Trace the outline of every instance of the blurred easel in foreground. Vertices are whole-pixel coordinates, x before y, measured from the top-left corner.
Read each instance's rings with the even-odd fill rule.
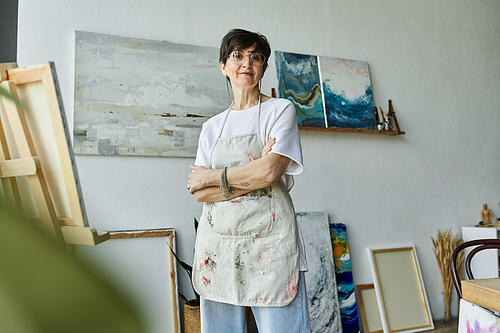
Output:
[[[12,96],[20,101],[21,105],[4,96],[0,96],[0,172],[1,186],[7,206],[16,210],[36,223],[40,223],[60,244],[96,245],[110,238],[109,232],[89,227],[86,216],[68,130],[56,75],[54,63],[46,63],[19,68],[16,63],[0,64],[0,86]]]

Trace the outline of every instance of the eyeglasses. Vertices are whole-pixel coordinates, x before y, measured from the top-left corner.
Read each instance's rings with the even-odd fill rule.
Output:
[[[259,53],[253,53],[249,55],[245,55],[242,51],[235,50],[229,55],[232,57],[234,65],[235,64],[240,65],[244,63],[246,57],[248,56],[249,58],[250,63],[254,66],[259,67],[263,66],[266,60],[265,56],[263,54]]]

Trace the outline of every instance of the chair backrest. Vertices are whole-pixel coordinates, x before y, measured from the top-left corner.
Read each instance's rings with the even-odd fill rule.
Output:
[[[451,258],[451,271],[454,285],[457,292],[459,298],[462,298],[461,285],[458,273],[456,260],[458,256],[461,251],[468,247],[477,246],[471,250],[464,260],[464,264],[466,275],[468,279],[474,279],[474,277],[471,268],[471,261],[474,256],[479,252],[486,249],[500,249],[500,239],[479,239],[465,242],[457,246],[453,252]]]

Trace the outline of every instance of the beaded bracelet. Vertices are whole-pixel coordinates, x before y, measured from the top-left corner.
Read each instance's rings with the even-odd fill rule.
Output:
[[[220,180],[220,188],[223,192],[223,195],[226,199],[232,196],[234,192],[234,188],[233,187],[229,187],[227,183],[227,167],[226,167],[222,170]]]

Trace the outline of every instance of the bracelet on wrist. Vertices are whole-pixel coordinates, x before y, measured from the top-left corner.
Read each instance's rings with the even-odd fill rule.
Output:
[[[227,183],[227,167],[226,167],[221,171],[220,182],[220,188],[223,192],[223,195],[225,199],[229,198],[233,195],[234,191],[234,189],[233,187],[229,187]]]

